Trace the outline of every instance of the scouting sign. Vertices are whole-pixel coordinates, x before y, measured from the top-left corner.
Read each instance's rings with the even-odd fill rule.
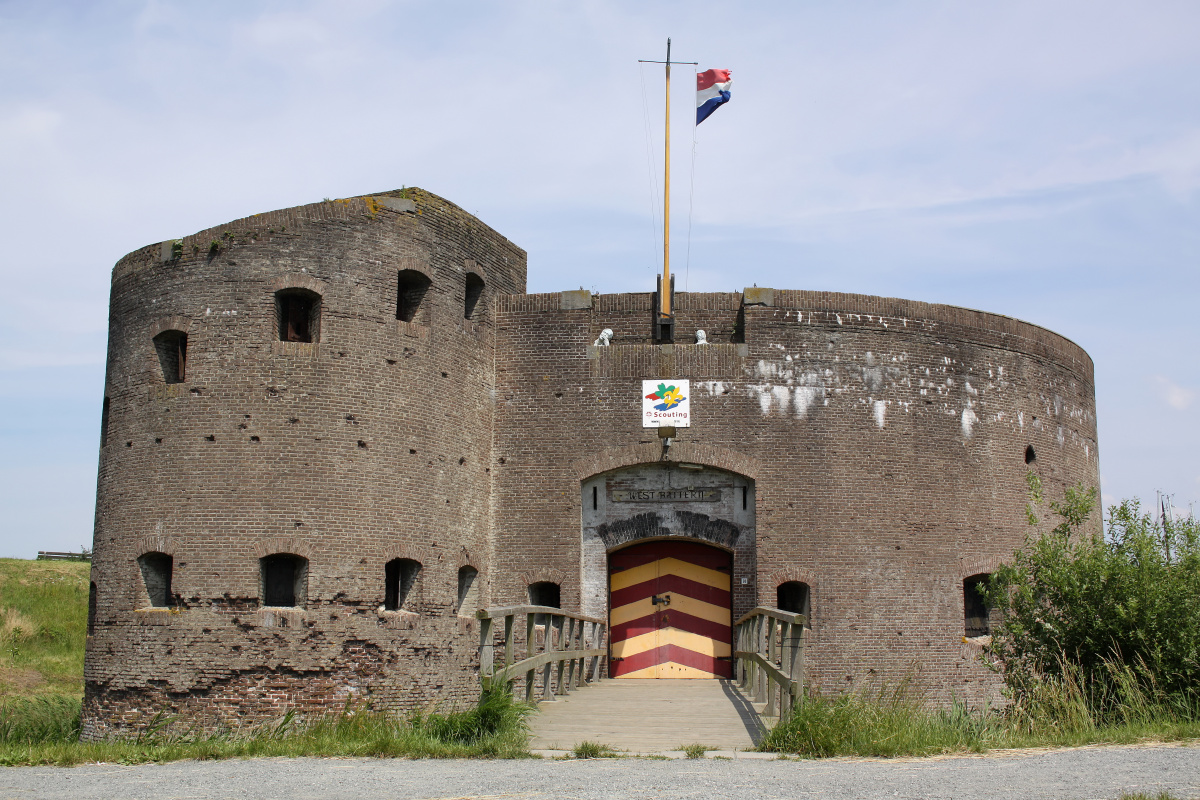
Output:
[[[644,380],[642,390],[643,397],[642,404],[643,427],[649,428],[666,427],[690,427],[690,384],[688,380]]]

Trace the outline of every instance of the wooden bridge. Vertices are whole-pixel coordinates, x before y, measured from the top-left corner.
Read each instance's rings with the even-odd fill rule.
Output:
[[[640,753],[667,752],[698,744],[712,750],[741,751],[752,749],[781,713],[786,713],[803,689],[804,616],[761,606],[744,615],[734,626],[734,680],[602,679],[607,653],[607,621],[544,606],[519,606],[480,610],[481,677],[485,686],[508,685],[527,701],[538,703],[538,711],[531,719],[531,747],[535,750],[569,750],[586,741],[621,750]]]

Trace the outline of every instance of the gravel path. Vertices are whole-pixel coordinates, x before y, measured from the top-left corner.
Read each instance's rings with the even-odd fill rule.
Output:
[[[94,765],[71,768],[9,767],[0,772],[0,798],[195,800],[213,798],[319,800],[394,798],[455,800],[503,798],[546,800],[553,798],[739,798],[936,798],[980,800],[1026,798],[1117,799],[1123,791],[1153,794],[1166,790],[1179,797],[1200,797],[1200,747],[1194,744],[1015,752],[979,757],[890,760],[842,759],[817,761],[600,759],[588,761],[420,761],[353,759],[265,759],[138,766]]]

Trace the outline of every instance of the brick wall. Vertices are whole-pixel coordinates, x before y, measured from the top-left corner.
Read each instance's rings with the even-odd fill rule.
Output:
[[[551,295],[502,298],[498,314],[495,497],[495,598],[504,603],[521,597],[521,565],[533,560],[573,576],[562,589],[565,606],[576,607],[582,589],[596,583],[593,537],[588,532],[589,485],[609,485],[631,466],[663,458],[657,432],[639,426],[642,378],[688,378],[692,381],[693,427],[681,430],[667,457],[745,476],[755,491],[754,552],[734,560],[735,617],[757,604],[774,605],[777,585],[795,579],[812,587],[812,629],[807,663],[811,679],[828,690],[871,679],[895,682],[914,672],[916,683],[944,698],[951,692],[974,703],[996,698],[996,678],[977,663],[978,643],[964,643],[962,578],[995,568],[1026,536],[1026,447],[1033,445],[1048,497],[1059,497],[1066,485],[1098,483],[1092,362],[1078,346],[1046,330],[998,315],[887,298],[759,289],[744,301],[739,294],[677,294],[676,345],[660,346],[650,340],[651,294],[596,296],[589,307],[562,310]],[[615,331],[611,348],[590,346],[603,327]],[[714,345],[689,344],[700,327]]]
[[[696,535],[734,551],[734,615],[774,600],[779,583],[802,580],[811,587],[810,677],[825,689],[916,674],[917,685],[974,702],[995,698],[996,682],[977,662],[978,644],[964,642],[962,578],[994,569],[1025,537],[1026,470],[1040,473],[1050,499],[1074,483],[1098,483],[1092,362],[1080,348],[1049,331],[999,315],[888,298],[764,289],[733,294],[678,293],[675,345],[651,341],[653,295],[525,294],[525,253],[457,207],[419,189],[316,204],[259,215],[133,252],[114,267],[106,385],[107,429],[100,457],[93,571],[97,603],[85,668],[85,737],[123,735],[165,710],[208,728],[274,718],[290,707],[305,713],[340,709],[348,699],[392,710],[472,699],[477,692],[477,629],[456,610],[459,568],[478,568],[481,605],[525,603],[530,582],[558,582],[564,609],[604,614],[606,553],[643,535]],[[698,486],[747,492],[748,506],[706,506],[585,508],[592,491],[667,481],[685,463]],[[656,432],[640,427],[642,378],[690,378],[694,419],[665,453]],[[298,608],[263,608],[259,559],[279,552],[306,559],[306,595]],[[280,341],[275,297],[290,288],[320,294],[319,341]],[[172,598],[167,608],[152,608],[137,558],[155,552],[172,556]],[[383,610],[386,562],[409,558],[423,565],[401,610]],[[186,381],[168,384],[153,338],[170,329],[187,333]],[[432,282],[410,323],[396,319],[397,273],[415,269]],[[467,273],[486,281],[479,311],[463,319]],[[603,327],[615,331],[611,348],[591,345]],[[690,344],[701,327],[712,344]]]
[[[211,725],[253,722],[295,707],[302,711],[340,708],[347,700],[366,700],[381,708],[413,708],[435,700],[468,701],[478,693],[475,621],[455,614],[458,569],[467,563],[480,571],[483,598],[488,596],[494,300],[524,290],[525,253],[450,203],[417,189],[262,214],[129,254],[114,268],[105,395],[109,400],[108,431],[100,459],[93,570],[98,609],[86,659],[85,736],[120,734],[164,708]],[[307,594],[300,609],[262,609],[258,559],[279,551],[308,559]],[[319,342],[279,342],[274,293],[292,287],[321,294]],[[172,607],[152,609],[136,559],[149,551],[173,556]],[[386,561],[410,557],[423,565],[404,611],[383,611]],[[419,324],[396,320],[397,271],[415,268],[432,278]],[[165,329],[181,329],[188,334],[186,382],[167,384],[152,338]],[[486,293],[472,320],[463,319],[466,273],[482,275]]]

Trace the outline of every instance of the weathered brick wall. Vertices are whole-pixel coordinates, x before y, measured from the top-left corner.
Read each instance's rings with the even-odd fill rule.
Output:
[[[827,690],[872,679],[896,682],[915,670],[917,685],[974,702],[995,698],[996,678],[977,663],[978,645],[964,642],[962,578],[992,569],[1020,545],[1026,533],[1026,446],[1033,445],[1048,497],[1059,497],[1067,484],[1098,484],[1094,393],[1091,361],[1078,346],[1048,331],[998,315],[893,299],[814,292],[755,290],[745,306],[740,295],[678,294],[676,342],[690,342],[697,327],[715,344],[658,346],[649,339],[652,294],[595,296],[590,307],[563,310],[556,294],[502,298],[498,314],[494,595],[501,603],[522,599],[529,562],[571,576],[563,587],[564,605],[575,608],[589,575],[581,538],[582,486],[604,485],[602,473],[660,459],[663,452],[655,431],[639,427],[641,378],[690,378],[693,395],[693,427],[681,430],[668,458],[730,470],[751,479],[756,497],[756,553],[735,561],[735,618],[758,602],[774,606],[777,584],[796,579],[811,585],[813,617],[807,664],[811,678]],[[589,346],[602,328],[614,329],[613,347]]]
[[[603,615],[606,551],[639,535],[614,506],[585,515],[585,497],[628,482],[675,480],[650,467],[665,456],[657,432],[640,428],[642,378],[689,378],[693,389],[693,427],[681,430],[666,459],[709,469],[695,484],[748,493],[744,511],[725,493],[722,507],[663,507],[654,525],[695,532],[734,551],[734,618],[759,603],[773,605],[778,584],[797,579],[813,588],[808,674],[825,689],[917,673],[917,685],[974,702],[993,698],[997,683],[963,639],[962,578],[993,569],[1025,536],[1026,447],[1051,499],[1074,483],[1098,483],[1092,362],[1077,345],[1035,326],[987,313],[886,298],[763,289],[727,294],[678,294],[675,346],[650,340],[653,295],[524,294],[525,252],[443,199],[411,189],[270,212],[133,252],[114,268],[106,397],[108,423],[100,458],[93,572],[97,601],[85,668],[85,736],[122,735],[164,710],[210,727],[340,708],[348,699],[396,710],[474,697],[477,687],[476,623],[456,613],[458,569],[467,564],[480,570],[479,604],[524,603],[530,582],[558,582],[563,608]],[[259,558],[288,552],[308,559],[306,596],[300,609],[262,608]],[[288,287],[322,296],[318,343],[279,342],[274,292]],[[136,559],[149,551],[173,556],[171,607],[153,609]],[[397,557],[423,564],[403,611],[384,611],[384,564]],[[414,323],[396,320],[398,269],[424,272],[433,282]],[[167,329],[187,332],[186,381],[168,384],[152,338]],[[481,274],[488,288],[473,320],[463,320],[466,273]],[[605,326],[614,330],[613,347],[590,344]],[[701,327],[712,344],[688,344]]]
[[[93,572],[98,602],[86,660],[85,737],[120,734],[164,709],[211,724],[241,724],[279,715],[286,708],[328,710],[361,698],[383,709],[422,706],[433,700],[466,701],[478,693],[475,621],[456,615],[458,569],[466,563],[480,570],[482,601],[488,598],[494,298],[524,291],[525,253],[444,199],[412,189],[257,215],[127,256],[114,268],[107,375],[108,428],[100,458]],[[279,551],[308,558],[308,596],[299,610],[261,609],[259,558]],[[291,286],[317,291],[322,297],[319,343],[279,342],[273,294]],[[172,609],[151,609],[136,558],[154,550],[174,558]],[[424,565],[404,611],[384,612],[384,563],[400,556]],[[167,385],[151,338],[166,328],[188,332],[186,382]],[[418,269],[433,280],[417,323],[396,320],[397,270]],[[485,278],[485,295],[472,321],[464,320],[464,279],[469,270]]]

